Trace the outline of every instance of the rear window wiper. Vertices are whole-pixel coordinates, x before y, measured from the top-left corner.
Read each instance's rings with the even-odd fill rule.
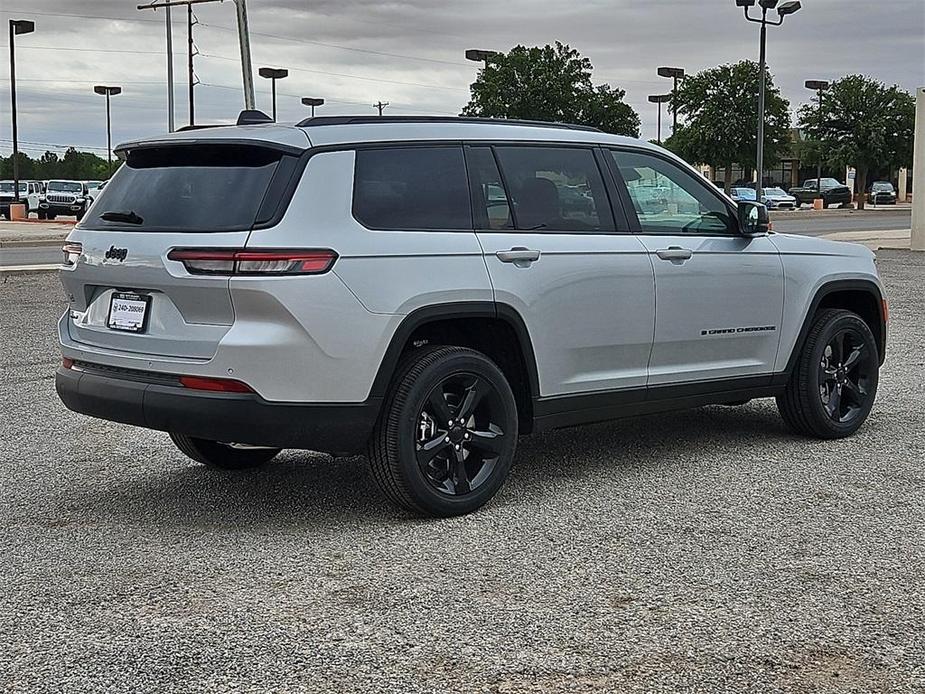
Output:
[[[123,222],[131,224],[139,225],[143,223],[143,218],[138,215],[133,211],[106,211],[101,214],[100,218],[105,221],[118,222]]]

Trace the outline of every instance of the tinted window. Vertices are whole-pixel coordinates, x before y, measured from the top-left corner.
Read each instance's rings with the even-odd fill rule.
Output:
[[[469,150],[468,163],[472,186],[473,209],[477,228],[501,230],[513,228],[509,201],[492,150],[487,147],[474,147]]]
[[[676,233],[735,233],[736,226],[729,208],[711,189],[708,183],[669,161],[644,153],[613,151],[614,160],[625,182],[642,231],[671,234]]]
[[[591,149],[544,147],[505,147],[495,148],[513,202],[514,218],[517,229],[526,231],[544,229],[563,231],[613,231],[614,224],[602,178]]]
[[[355,182],[353,209],[355,218],[365,226],[374,229],[413,230],[451,230],[472,228],[468,186],[462,149],[454,146],[436,146],[432,147],[393,147],[378,149],[361,149],[356,151]]]
[[[154,230],[200,232],[251,229],[282,156],[277,150],[251,146],[198,145],[193,146],[136,150],[129,153],[127,159],[104,188],[84,221],[84,226],[144,231]],[[133,212],[143,220],[140,224],[129,224],[119,221],[104,221],[99,217],[107,212]]]

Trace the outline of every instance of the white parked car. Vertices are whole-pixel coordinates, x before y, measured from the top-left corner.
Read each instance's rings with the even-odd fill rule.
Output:
[[[44,187],[42,183],[37,181],[19,181],[19,200],[27,204],[27,214],[31,212],[37,212],[44,192]],[[0,181],[0,214],[6,219],[10,219],[10,205],[14,199],[14,181],[10,180]]]
[[[763,188],[761,202],[766,205],[769,209],[779,209],[794,210],[797,206],[797,201],[795,197],[790,195],[780,187],[767,187]]]

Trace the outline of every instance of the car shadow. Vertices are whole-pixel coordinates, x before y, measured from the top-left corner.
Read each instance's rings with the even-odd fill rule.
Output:
[[[186,460],[164,437],[161,458],[142,463],[133,457],[107,459],[105,466],[113,470],[125,465],[127,475],[111,475],[112,483],[76,489],[55,501],[55,517],[76,522],[91,520],[136,525],[200,527],[204,529],[273,526],[322,530],[359,522],[371,523],[420,522],[413,514],[399,510],[384,499],[369,474],[363,457],[338,458],[305,451],[286,451],[260,470],[227,472],[213,470]],[[790,436],[771,404],[762,403],[738,407],[710,407],[688,411],[639,417],[549,432],[521,438],[512,475],[489,509],[513,505],[522,494],[540,495],[551,479],[577,479],[601,474],[614,466],[633,467],[635,473],[658,475],[663,467],[677,465],[680,458],[702,457],[706,463],[714,449],[754,450],[756,456],[770,443]]]

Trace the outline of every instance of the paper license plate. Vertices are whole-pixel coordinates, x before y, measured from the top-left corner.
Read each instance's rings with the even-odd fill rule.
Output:
[[[140,333],[144,331],[146,327],[148,312],[151,296],[125,292],[113,292],[111,299],[108,321],[109,329]]]

